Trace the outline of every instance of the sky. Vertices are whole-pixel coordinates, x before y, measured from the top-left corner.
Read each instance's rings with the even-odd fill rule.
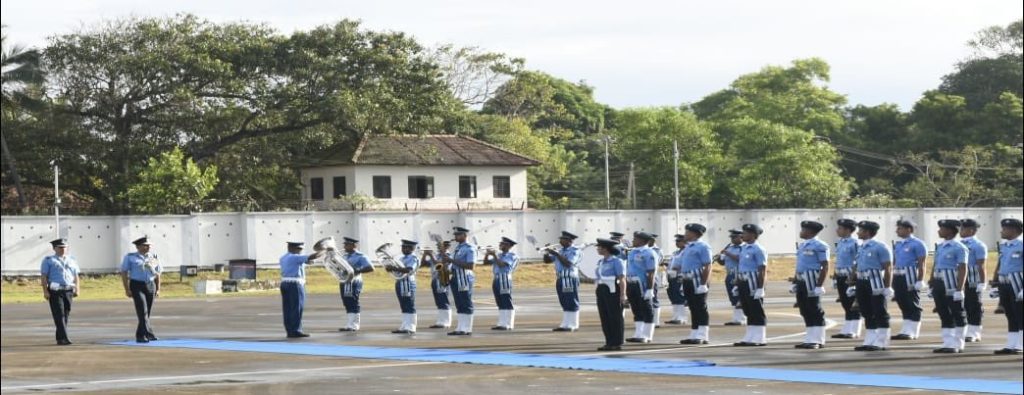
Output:
[[[767,65],[786,65],[796,58],[821,57],[832,66],[830,88],[846,96],[850,104],[874,105],[893,102],[908,111],[924,91],[936,88],[957,62],[971,54],[966,44],[980,29],[995,25],[1004,26],[1024,16],[1024,7],[1019,0],[948,1],[894,0],[651,1],[641,0],[546,1],[416,0],[319,0],[176,0],[154,1],[104,0],[0,1],[0,13],[9,42],[43,47],[48,37],[87,29],[106,19],[134,16],[167,16],[188,12],[216,22],[241,21],[265,23],[286,34],[345,19],[360,19],[368,29],[401,31],[412,35],[425,45],[449,43],[459,46],[475,46],[525,59],[527,68],[542,71],[573,82],[582,81],[595,88],[596,99],[615,108],[690,104],[727,86],[740,75],[755,72]]]

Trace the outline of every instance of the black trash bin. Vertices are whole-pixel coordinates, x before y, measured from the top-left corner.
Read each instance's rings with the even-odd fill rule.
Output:
[[[228,261],[229,279],[236,280],[256,280],[256,259],[233,259]]]
[[[186,277],[196,277],[198,274],[198,265],[181,265],[179,269],[179,280],[183,279]]]

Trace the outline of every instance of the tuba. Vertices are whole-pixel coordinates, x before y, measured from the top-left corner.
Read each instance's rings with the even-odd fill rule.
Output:
[[[391,243],[384,243],[378,247],[375,251],[378,261],[385,269],[400,269],[404,270],[405,266],[396,260],[394,258],[387,250],[391,247]],[[408,277],[412,272],[404,272],[392,270],[387,270],[395,280],[402,280]]]
[[[346,283],[352,280],[355,275],[355,271],[344,257],[342,253],[337,250],[335,241],[333,237],[328,237],[321,240],[314,244],[314,251],[324,251],[322,258],[318,259],[327,270],[341,283]]]

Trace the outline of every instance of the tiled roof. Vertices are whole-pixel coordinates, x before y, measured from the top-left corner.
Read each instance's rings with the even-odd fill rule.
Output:
[[[538,161],[470,137],[458,135],[375,135],[364,137],[356,147],[351,145],[338,147],[321,160],[311,164],[310,167],[363,164],[370,165],[448,165],[471,166],[532,166],[540,164]]]

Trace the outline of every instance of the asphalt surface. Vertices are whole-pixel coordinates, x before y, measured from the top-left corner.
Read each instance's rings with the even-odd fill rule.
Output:
[[[319,343],[348,345],[428,348],[671,360],[709,360],[720,366],[758,367],[790,370],[778,380],[722,379],[553,369],[181,349],[163,349],[115,346],[108,343],[134,339],[135,320],[131,301],[76,302],[72,310],[70,336],[74,346],[55,346],[52,321],[45,303],[9,304],[0,306],[0,389],[4,394],[67,391],[111,394],[140,392],[186,394],[194,393],[261,394],[318,393],[489,393],[714,393],[919,393],[927,391],[901,388],[811,384],[802,381],[802,371],[813,370],[1022,381],[1022,357],[995,356],[991,353],[1005,344],[1005,318],[990,313],[995,303],[987,299],[983,342],[970,344],[962,355],[936,355],[930,351],[940,344],[938,319],[928,302],[920,340],[895,342],[888,352],[864,353],[851,351],[861,340],[830,340],[825,350],[794,350],[793,346],[803,339],[803,324],[783,283],[768,285],[769,346],[757,348],[731,347],[743,334],[743,327],[722,326],[732,314],[721,288],[712,288],[711,345],[683,346],[676,343],[690,332],[688,326],[662,325],[651,344],[627,346],[615,354],[595,351],[603,343],[591,285],[582,286],[581,329],[574,333],[551,333],[562,317],[553,289],[516,290],[516,329],[511,332],[489,331],[497,316],[489,289],[476,289],[477,316],[472,337],[446,336],[445,331],[427,329],[436,316],[429,290],[422,286],[417,296],[420,328],[415,335],[396,335],[389,332],[400,324],[400,313],[393,292],[363,294],[362,330],[354,334],[336,331],[346,320],[338,295],[308,296],[303,326],[313,337],[297,340],[285,340],[278,297],[224,297],[200,299],[160,299],[153,309],[154,332],[163,339],[177,338]],[[831,292],[826,307],[830,320],[842,320],[841,311]],[[889,304],[895,333],[900,326],[896,304]],[[627,315],[626,337],[632,333],[631,316]],[[663,307],[662,321],[668,319],[671,309]],[[827,334],[837,333],[839,326],[832,326]]]

